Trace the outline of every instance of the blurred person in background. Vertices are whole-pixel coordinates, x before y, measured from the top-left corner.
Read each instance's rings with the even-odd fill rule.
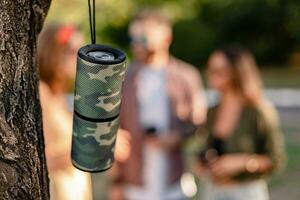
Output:
[[[198,173],[203,177],[205,186],[203,196],[205,200],[265,200],[269,199],[267,187],[265,180],[266,176],[281,168],[284,162],[284,148],[282,135],[279,126],[277,113],[273,106],[264,98],[262,88],[262,82],[258,72],[254,58],[248,51],[238,47],[227,47],[227,48],[216,50],[209,58],[207,66],[207,75],[208,81],[211,87],[220,93],[220,99],[219,103],[208,110],[207,120],[204,126],[199,129],[200,134],[207,136],[204,149],[199,157]]]
[[[127,74],[124,85],[123,96],[121,110],[121,120],[120,127],[130,133],[129,141],[131,152],[127,160],[118,164],[119,172],[119,176],[116,180],[121,186],[122,194],[114,199],[147,200],[172,200],[185,199],[180,186],[180,179],[183,172],[183,167],[182,150],[181,145],[184,138],[193,133],[194,127],[204,121],[206,114],[206,105],[201,85],[201,80],[198,71],[192,66],[171,56],[169,52],[169,47],[172,41],[172,29],[170,21],[160,12],[153,10],[144,10],[137,15],[129,25],[129,33],[131,40],[131,45],[134,59]],[[111,194],[118,194],[112,191]]]
[[[70,157],[72,128],[72,114],[68,108],[65,93],[70,92],[75,76],[77,51],[83,41],[83,36],[75,27],[67,25],[50,24],[43,29],[39,38],[38,45],[38,57],[40,76],[40,97],[43,114],[43,123],[47,164],[49,172],[50,182],[50,195],[52,200],[92,200],[91,191],[90,175],[80,171],[72,166]]]

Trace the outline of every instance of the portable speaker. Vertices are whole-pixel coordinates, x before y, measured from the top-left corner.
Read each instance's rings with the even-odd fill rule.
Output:
[[[103,45],[91,44],[80,48],[78,54],[75,86],[74,103],[73,131],[71,157],[73,165],[78,169],[89,172],[99,172],[104,171],[110,168],[114,160],[114,154],[115,144],[119,122],[119,116],[122,92],[122,85],[124,80],[126,69],[126,56],[121,50]]]

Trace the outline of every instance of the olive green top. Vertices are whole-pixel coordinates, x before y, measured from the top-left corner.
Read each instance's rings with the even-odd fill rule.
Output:
[[[222,148],[223,154],[243,153],[252,154],[266,155],[270,157],[273,162],[273,167],[272,171],[277,170],[281,168],[284,162],[284,144],[282,134],[279,126],[277,114],[276,110],[272,107],[268,106],[264,108],[264,112],[256,108],[248,106],[243,109],[237,125],[230,136],[227,138],[222,139]],[[205,144],[207,150],[210,146],[214,137],[213,130],[214,123],[216,118],[217,112],[219,106],[218,105],[209,109],[207,117],[207,121],[204,127],[207,137],[206,143]],[[270,173],[270,172],[263,174],[250,174],[246,172],[232,178],[240,180],[258,178],[262,176]]]

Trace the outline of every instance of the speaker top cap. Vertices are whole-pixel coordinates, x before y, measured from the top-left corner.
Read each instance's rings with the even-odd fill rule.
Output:
[[[93,58],[99,60],[111,61],[115,59],[115,58],[114,54],[108,52],[100,51],[91,51],[87,53],[88,56]]]
[[[118,64],[124,62],[126,59],[125,53],[119,49],[104,45],[93,44],[91,45],[87,45],[79,49],[78,54],[79,57],[84,60],[92,63],[99,64],[109,65]]]

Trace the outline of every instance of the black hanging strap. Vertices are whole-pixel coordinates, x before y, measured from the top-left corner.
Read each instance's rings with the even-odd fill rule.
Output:
[[[91,0],[88,0],[89,14],[90,31],[91,35],[91,40],[92,44],[95,44],[96,42],[96,34],[95,25],[96,27],[95,22],[96,24],[95,17],[95,0],[92,0],[92,6],[91,4]]]

